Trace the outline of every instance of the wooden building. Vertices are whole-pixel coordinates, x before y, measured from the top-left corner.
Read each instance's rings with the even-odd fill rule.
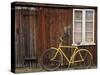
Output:
[[[36,68],[36,65],[38,65],[38,61],[42,53],[47,49],[51,47],[56,47],[58,46],[59,36],[63,35],[65,36],[64,40],[66,45],[77,45],[81,48],[89,49],[93,56],[93,61],[92,66],[97,66],[97,7],[89,6],[71,5],[50,4],[35,3],[19,2],[13,2],[11,5],[11,23],[12,43],[12,71],[17,68],[31,67]],[[67,50],[66,54],[70,54],[70,49],[69,52]]]

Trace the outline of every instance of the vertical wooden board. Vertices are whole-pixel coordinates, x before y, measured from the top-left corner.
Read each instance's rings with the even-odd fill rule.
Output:
[[[19,40],[18,38],[19,42],[19,46],[18,44],[19,48],[19,49],[18,53],[21,54],[17,56],[20,58],[18,58],[21,66],[19,67],[24,67],[24,54],[25,50],[24,43],[25,42],[24,39],[25,38],[24,35],[24,26],[23,21],[24,23],[23,14],[23,9],[21,7],[20,12],[20,20],[19,24],[20,22],[19,33]]]
[[[41,33],[40,31],[41,37],[41,42],[42,40],[41,44],[42,48],[41,51],[42,53],[45,49],[45,39],[46,41],[45,36],[45,22],[44,15],[45,13],[44,8],[40,7],[42,8],[40,9],[42,14],[41,15],[40,20],[41,18],[41,25],[40,23],[41,27]]]
[[[44,12],[45,12],[44,16],[45,22],[45,39],[46,45],[45,49],[51,48],[50,47],[50,22],[48,18],[50,17],[49,12],[48,13],[49,9],[45,8],[44,7]]]
[[[21,8],[19,7],[15,9],[16,13],[15,20],[15,32],[16,38],[15,36],[16,42],[15,40],[16,45],[15,49],[16,47],[16,67],[22,67],[22,62],[23,64],[22,59],[23,61],[22,56],[22,51],[20,45],[21,45],[21,41],[20,38],[21,40],[21,35],[20,31],[22,31],[20,29],[22,21],[21,23]]]
[[[37,21],[38,28],[37,29],[37,36],[36,34],[37,38],[37,52],[38,52],[37,54],[38,60],[41,55],[41,53],[43,53],[44,48],[45,50],[45,28],[44,15],[44,11],[42,7],[39,7],[37,11],[38,11],[37,18],[38,18]]]
[[[19,40],[18,42],[19,36],[18,37],[19,34],[19,24],[20,26],[19,21],[20,23],[19,18],[20,18],[19,15],[19,13],[20,15],[19,10],[15,9],[15,49],[16,61],[16,66],[18,66],[18,54],[19,46],[18,48]]]
[[[42,34],[41,30],[42,32],[41,27],[41,17],[42,11],[41,13],[41,8],[39,8],[41,7],[37,8],[37,20],[36,18],[37,22],[37,35],[36,33],[37,41],[37,45],[36,43],[37,47],[37,58],[39,59],[41,55],[42,43],[42,36],[41,32]]]
[[[36,8],[31,7],[30,10],[30,38],[31,36],[30,40],[30,44],[31,50],[30,48],[31,52],[31,58],[35,58],[36,52]]]

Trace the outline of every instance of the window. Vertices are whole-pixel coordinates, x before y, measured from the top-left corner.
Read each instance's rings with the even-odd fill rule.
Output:
[[[94,41],[94,10],[92,9],[73,9],[73,45],[91,45],[95,44]]]

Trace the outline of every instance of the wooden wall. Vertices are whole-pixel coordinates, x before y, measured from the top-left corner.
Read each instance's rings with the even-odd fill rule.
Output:
[[[42,54],[40,53],[47,49],[53,46],[54,47],[58,47],[59,41],[59,37],[65,34],[64,27],[71,29],[70,28],[72,27],[70,27],[72,23],[72,19],[71,21],[72,17],[72,13],[71,11],[73,10],[69,9],[64,10],[66,9],[61,9],[57,8],[59,9],[55,8],[57,9],[53,8],[40,8],[39,13],[40,11],[39,15],[40,19],[39,17],[40,22],[39,20],[39,25],[40,27],[38,29],[37,37],[38,41],[37,39],[38,44],[37,42],[38,48],[37,50],[39,50],[38,53],[40,55]],[[66,39],[70,39],[68,38],[72,39],[70,37],[72,36],[68,35]],[[72,40],[66,40],[66,42],[71,41]],[[69,34],[71,33],[71,30],[68,31],[70,31]],[[72,42],[68,42],[70,43]]]
[[[36,65],[35,63],[34,65],[34,60],[38,60],[43,52],[47,49],[51,47],[58,47],[59,41],[59,36],[60,36],[64,35],[63,39],[65,40],[64,44],[71,45],[72,45],[72,16],[73,16],[72,12],[72,8],[57,8],[41,7],[16,7],[15,10],[15,40],[16,56],[16,67],[28,67]],[[96,65],[96,60],[95,60],[97,57],[96,58],[97,51],[96,53],[97,47],[98,46],[84,46],[80,48],[85,48],[91,50],[90,52],[92,53],[94,57],[94,62]],[[67,52],[65,49],[65,53],[69,55],[70,55],[70,48]],[[97,37],[95,35],[95,42]],[[95,32],[96,34],[96,30],[95,28]]]

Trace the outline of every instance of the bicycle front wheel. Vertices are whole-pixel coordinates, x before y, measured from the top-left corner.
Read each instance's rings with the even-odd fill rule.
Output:
[[[59,51],[58,53],[56,49],[49,49],[45,51],[42,55],[40,59],[40,64],[42,68],[48,71],[50,71],[57,70],[61,64],[62,58],[61,54],[60,53]]]
[[[78,69],[85,68],[90,68],[91,64],[93,58],[92,55],[88,50],[84,49],[81,49],[77,51],[74,57],[74,65],[73,63],[74,67],[74,68]]]

